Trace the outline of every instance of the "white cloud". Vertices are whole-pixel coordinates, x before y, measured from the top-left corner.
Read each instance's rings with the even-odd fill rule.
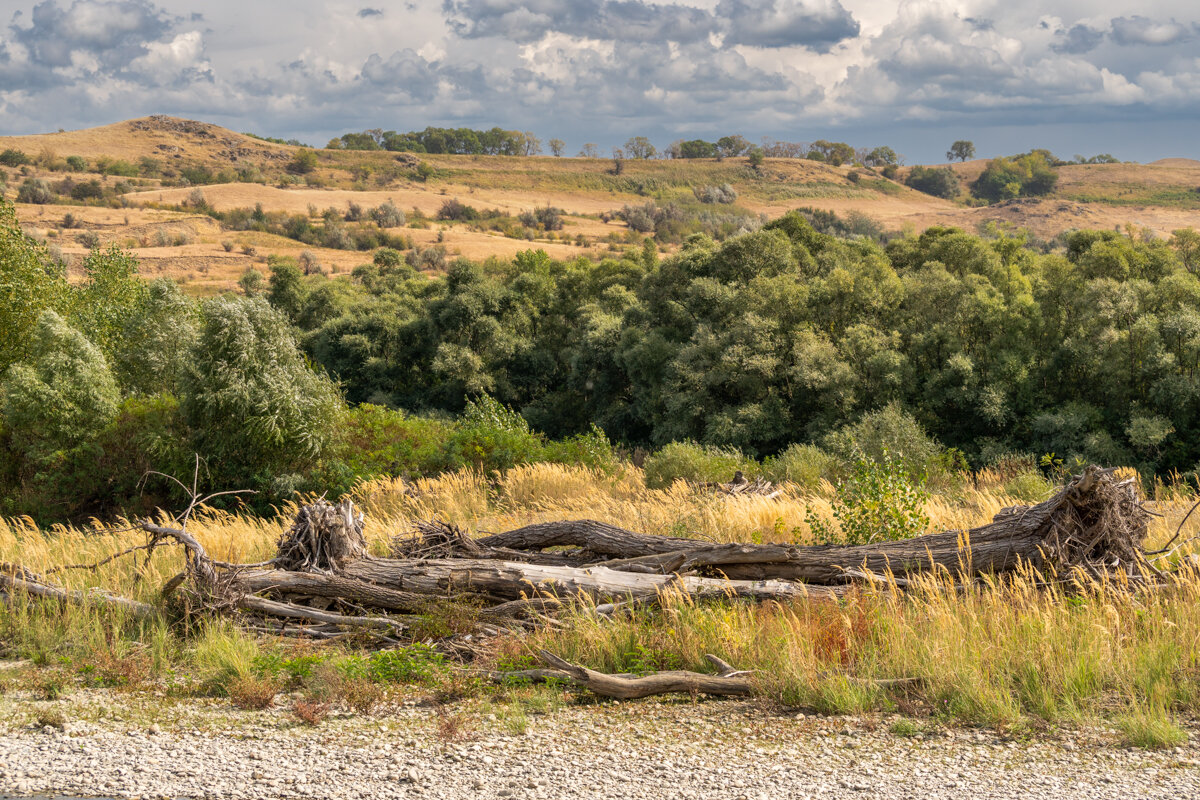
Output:
[[[73,127],[163,111],[316,142],[347,130],[379,126],[406,130],[432,124],[511,127],[574,140],[621,142],[634,133],[668,141],[678,135],[714,137],[732,132],[797,139],[856,138],[876,129],[901,138],[920,123],[1035,128],[1051,120],[1085,123],[1133,113],[1147,126],[1182,126],[1181,118],[1200,116],[1200,65],[1194,53],[1200,11],[1184,0],[1162,0],[1134,15],[1118,0],[809,0],[424,0],[375,8],[347,0],[256,0],[252,8],[238,0],[15,0],[22,5],[8,29],[0,29],[0,87],[8,87],[0,97],[0,125],[6,132]],[[1091,125],[1087,135],[1101,137],[1105,126]]]

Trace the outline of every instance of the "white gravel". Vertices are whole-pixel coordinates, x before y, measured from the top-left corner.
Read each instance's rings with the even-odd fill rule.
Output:
[[[777,714],[751,702],[646,701],[568,707],[531,717],[525,734],[512,734],[485,708],[465,704],[457,711],[473,730],[466,741],[446,742],[438,735],[438,713],[412,701],[371,717],[333,717],[315,729],[298,725],[284,706],[265,712],[239,712],[212,700],[182,703],[89,689],[50,704],[11,692],[0,697],[0,796],[63,794],[123,798],[498,798],[755,800],[759,798],[980,798],[1200,798],[1200,735],[1193,731],[1188,745],[1156,753],[1121,747],[1110,730],[1046,732],[1010,740],[992,731],[940,730],[912,739],[887,732],[894,717],[829,718]],[[56,704],[69,720],[62,729],[30,723],[38,713]]]

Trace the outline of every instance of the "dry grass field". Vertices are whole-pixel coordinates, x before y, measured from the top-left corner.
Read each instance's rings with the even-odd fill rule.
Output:
[[[806,601],[785,604],[697,603],[668,597],[660,610],[630,611],[603,622],[584,605],[554,626],[494,640],[480,655],[483,665],[522,665],[541,647],[597,669],[613,671],[701,667],[709,651],[755,673],[756,690],[771,701],[836,713],[899,709],[952,723],[982,724],[1015,731],[1108,718],[1131,745],[1173,746],[1186,736],[1175,721],[1200,713],[1197,642],[1200,638],[1200,579],[1185,578],[1173,588],[1148,592],[1092,581],[1045,586],[1040,575],[1029,575],[955,590],[944,577],[918,581],[902,592],[869,590],[840,602]],[[778,498],[724,496],[681,481],[662,491],[647,489],[641,471],[631,466],[612,475],[578,467],[538,464],[489,477],[466,471],[404,485],[383,480],[363,484],[356,492],[373,552],[384,553],[392,536],[407,533],[416,520],[449,519],[477,534],[537,521],[593,517],[649,533],[693,536],[710,540],[810,542],[809,512],[830,519],[830,486],[811,492],[787,484]],[[42,667],[29,678],[38,686],[101,678],[135,691],[223,692],[233,698],[279,691],[280,670],[309,670],[323,659],[363,659],[344,644],[298,646],[240,633],[221,622],[188,631],[167,621],[135,622],[106,610],[54,607],[21,601],[0,612],[0,636],[7,657],[29,658]],[[63,528],[40,530],[26,520],[0,520],[0,558],[44,573],[70,563],[95,561],[140,541],[141,534]],[[245,562],[269,558],[295,507],[267,519],[213,511],[203,512],[188,526],[214,558]],[[57,572],[53,578],[76,588],[101,587],[155,603],[158,588],[180,568],[180,554],[165,546],[149,557],[124,557],[93,570]],[[1019,499],[1006,495],[999,479],[985,472],[926,503],[932,529],[961,528],[984,522]],[[1191,501],[1166,496],[1158,501],[1147,548],[1162,546],[1183,519]],[[443,691],[473,691],[452,671],[418,678],[444,681]],[[889,687],[885,678],[918,678],[920,687]],[[344,684],[345,692],[364,692],[361,680]],[[1200,526],[1193,518],[1184,535]]]
[[[1124,229],[1128,224],[1163,237],[1182,227],[1200,227],[1200,162],[1175,157],[1148,164],[1085,165],[1061,167],[1059,189],[1055,197],[972,208],[919,193],[866,171],[794,159],[770,159],[756,172],[741,159],[691,161],[627,160],[620,175],[613,174],[611,159],[427,155],[317,150],[317,167],[302,180],[285,170],[299,148],[267,142],[209,124],[165,117],[149,117],[86,130],[0,138],[0,148],[25,151],[36,163],[7,172],[9,196],[25,177],[96,179],[110,186],[123,179],[94,173],[67,173],[46,169],[70,156],[115,159],[134,165],[149,157],[167,173],[199,165],[218,175],[247,171],[255,182],[225,182],[199,187],[209,205],[220,211],[261,205],[264,210],[316,216],[330,208],[345,211],[351,202],[367,208],[389,200],[407,214],[433,218],[444,202],[453,198],[480,210],[493,209],[512,215],[549,205],[564,210],[564,228],[555,238],[515,239],[465,223],[430,222],[403,230],[419,247],[441,243],[449,256],[509,258],[529,246],[544,249],[554,258],[602,257],[627,245],[627,226],[606,213],[648,201],[691,201],[693,187],[730,184],[738,191],[738,210],[774,217],[799,206],[867,215],[887,230],[919,231],[938,224],[977,230],[991,221],[1044,239],[1077,228]],[[266,234],[224,231],[210,218],[186,211],[193,187],[164,185],[159,177],[138,177],[116,208],[87,205],[18,205],[21,222],[55,246],[76,269],[88,250],[79,234],[93,231],[98,242],[133,249],[148,276],[172,275],[201,296],[231,289],[247,268],[265,270],[268,255],[295,255],[309,248],[332,273],[346,273],[369,258],[365,253],[314,247]],[[976,178],[987,162],[980,160],[950,165],[965,182]],[[184,245],[152,246],[159,230],[186,234]],[[434,171],[421,181],[412,166],[419,159]],[[73,214],[76,228],[63,228],[64,215]]]

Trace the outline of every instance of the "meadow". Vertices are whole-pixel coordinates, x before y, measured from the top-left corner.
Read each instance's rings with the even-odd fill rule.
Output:
[[[223,619],[182,618],[171,608],[154,620],[140,622],[94,608],[36,602],[13,594],[0,609],[0,651],[5,659],[28,660],[24,668],[8,671],[7,685],[54,698],[86,684],[174,698],[219,697],[242,707],[264,707],[281,692],[300,721],[338,707],[385,715],[389,698],[416,691],[443,700],[510,697],[515,687],[493,688],[468,670],[530,666],[541,648],[600,671],[705,670],[705,652],[753,673],[757,696],[771,709],[801,708],[827,714],[901,712],[914,730],[933,725],[981,725],[1023,735],[1053,726],[1112,725],[1131,746],[1168,747],[1186,739],[1184,727],[1200,713],[1200,575],[1185,567],[1183,579],[1167,589],[1139,592],[1120,582],[1065,580],[1048,586],[1034,573],[957,588],[945,574],[905,587],[866,588],[842,601],[787,604],[702,603],[666,596],[658,608],[627,611],[603,620],[581,601],[554,625],[487,638],[469,665],[438,650],[443,637],[472,624],[461,608],[431,609],[425,637],[406,646],[377,652],[352,641],[318,644],[247,634]],[[812,519],[831,520],[834,488],[824,481],[813,490],[787,483],[778,497],[720,495],[685,480],[650,490],[640,469],[629,465],[606,471],[555,464],[534,464],[487,476],[469,469],[409,483],[396,479],[364,482],[352,494],[367,517],[366,536],[377,555],[419,520],[447,519],[477,534],[547,520],[595,518],[643,532],[725,541],[810,543]],[[30,520],[0,520],[0,561],[16,562],[74,588],[101,587],[154,603],[161,585],[181,568],[180,553],[164,548],[111,561],[93,570],[61,570],[64,565],[95,562],[141,541],[140,534],[88,527],[37,528]],[[963,528],[989,521],[1003,507],[1035,500],[1051,486],[1034,474],[1020,479],[985,471],[938,489],[924,504],[930,530]],[[188,527],[214,558],[242,563],[268,559],[296,509],[289,504],[268,518],[207,509]],[[1148,551],[1169,540],[1194,502],[1185,489],[1159,486]],[[560,687],[519,689],[520,702],[542,706],[582,700]],[[1174,556],[1185,564],[1193,553],[1186,547]],[[1194,515],[1182,532],[1187,536],[1200,522]]]

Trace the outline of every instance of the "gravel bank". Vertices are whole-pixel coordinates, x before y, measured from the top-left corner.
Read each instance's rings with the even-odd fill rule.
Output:
[[[317,728],[300,727],[286,710],[235,712],[223,704],[198,701],[176,704],[92,690],[57,702],[69,720],[63,728],[38,727],[29,720],[52,704],[9,696],[0,698],[0,794],[64,794],[113,797],[232,798],[498,798],[563,799],[683,798],[687,799],[828,798],[1175,798],[1200,797],[1200,736],[1193,730],[1189,745],[1161,753],[1121,748],[1107,730],[1044,734],[1010,741],[990,731],[938,730],[910,738],[888,732],[893,718],[830,718],[773,714],[752,703],[667,701],[571,706],[530,718],[524,734],[510,733],[511,724],[482,709],[458,711],[467,739],[445,741],[445,716],[412,701],[371,717],[332,718]]]

